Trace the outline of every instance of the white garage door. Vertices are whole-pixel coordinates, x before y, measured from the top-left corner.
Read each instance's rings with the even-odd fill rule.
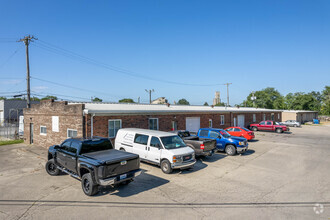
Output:
[[[187,118],[186,119],[186,130],[187,130],[191,132],[198,132],[198,131],[200,127],[200,117],[189,117]]]
[[[238,124],[237,122],[238,126],[239,127],[244,127],[245,125],[245,116],[243,115],[238,115],[237,118]]]

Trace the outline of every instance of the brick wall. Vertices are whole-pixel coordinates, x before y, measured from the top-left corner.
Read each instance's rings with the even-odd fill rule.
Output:
[[[171,131],[172,121],[176,121],[178,130],[186,130],[186,117],[200,117],[200,127],[209,127],[209,119],[212,119],[212,123],[214,128],[225,128],[231,125],[231,113],[217,114],[206,114],[201,113],[199,114],[184,114],[162,115],[129,115],[107,116],[93,116],[93,135],[96,136],[108,137],[108,120],[113,119],[121,119],[122,123],[122,128],[132,128],[130,127],[148,129],[149,123],[149,118],[158,118],[159,130],[164,131]],[[85,118],[85,123],[86,131],[85,136],[91,136],[91,116],[87,115]],[[220,125],[220,115],[225,115],[225,125]]]
[[[42,103],[32,105],[30,109],[24,109],[24,137],[25,143],[30,144],[30,124],[33,123],[33,144],[45,147],[56,144],[59,144],[67,138],[67,129],[72,129],[77,130],[77,137],[83,137],[83,113],[84,105],[80,104],[68,105],[67,102],[54,102],[54,100],[45,100],[40,102]],[[59,132],[52,131],[52,116],[58,116],[59,120]],[[47,134],[45,135],[40,134],[40,126],[46,126]]]

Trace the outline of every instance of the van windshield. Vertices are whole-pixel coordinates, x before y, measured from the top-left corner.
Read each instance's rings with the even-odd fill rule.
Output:
[[[106,139],[103,139],[99,140],[92,140],[84,141],[82,144],[81,150],[80,153],[81,155],[84,154],[93,152],[106,150],[113,149],[113,147],[110,141]]]
[[[187,147],[186,146],[182,139],[178,136],[169,136],[167,137],[162,137],[160,138],[166,150],[167,149],[175,149],[183,147]]]

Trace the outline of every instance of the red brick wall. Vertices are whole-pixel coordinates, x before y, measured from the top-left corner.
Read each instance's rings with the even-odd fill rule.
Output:
[[[65,102],[55,102],[52,100],[45,100],[38,104],[32,105],[30,109],[23,109],[24,119],[24,137],[25,143],[30,144],[30,123],[33,123],[33,144],[45,147],[63,142],[67,137],[67,130],[68,128],[77,130],[77,137],[83,137],[83,113],[84,105],[82,104],[69,105]],[[59,116],[59,132],[52,132],[52,116]],[[47,135],[40,135],[40,126],[46,126],[47,131]]]
[[[209,127],[209,119],[212,119],[213,127],[216,128],[225,128],[231,126],[231,117],[229,113],[224,113],[225,119],[225,125],[220,125],[220,114],[204,114],[184,114],[162,115],[129,115],[107,116],[93,116],[93,135],[96,136],[108,137],[108,120],[113,119],[122,119],[122,128],[132,128],[130,127],[148,129],[149,124],[148,123],[148,118],[158,118],[159,126],[159,130],[164,131],[171,131],[172,121],[176,121],[178,130],[186,130],[186,117],[200,117],[200,127]],[[90,137],[91,133],[91,116],[89,115],[85,117],[86,136]]]

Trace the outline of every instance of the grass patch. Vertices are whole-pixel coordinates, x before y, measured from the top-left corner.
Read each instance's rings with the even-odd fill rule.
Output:
[[[22,143],[25,141],[23,140],[0,140],[0,146],[2,145],[6,145],[15,144]]]

